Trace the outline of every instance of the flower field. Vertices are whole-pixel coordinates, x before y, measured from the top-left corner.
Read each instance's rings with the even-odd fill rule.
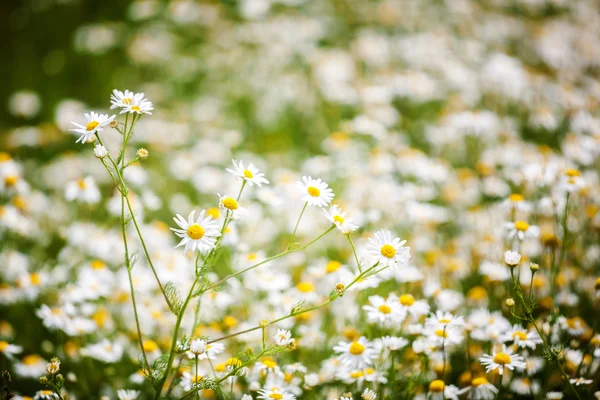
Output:
[[[7,74],[0,119],[0,399],[112,399],[319,400],[600,399],[600,9],[596,0],[182,0],[158,1],[28,0],[0,6],[8,56],[0,67]]]

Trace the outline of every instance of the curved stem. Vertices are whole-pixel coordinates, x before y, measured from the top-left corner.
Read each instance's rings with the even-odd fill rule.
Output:
[[[307,207],[308,203],[309,202],[305,202],[305,203],[299,216],[294,229],[292,237],[290,241],[291,241],[292,243],[295,238],[297,230],[299,226],[300,221]]]

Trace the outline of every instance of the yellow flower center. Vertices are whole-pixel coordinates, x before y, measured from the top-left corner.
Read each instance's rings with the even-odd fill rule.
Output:
[[[219,210],[217,207],[213,207],[211,208],[210,208],[206,211],[207,215],[211,216],[213,220],[214,219],[218,219],[219,215]]]
[[[135,111],[139,111],[141,110],[139,106],[133,106],[132,105],[131,110]]]
[[[314,289],[314,287],[311,283],[307,282],[301,282],[296,286],[299,291],[305,293],[312,292]]]
[[[233,357],[234,358],[230,358],[226,361],[226,365],[234,367],[241,367],[243,363],[240,359]]]
[[[527,333],[522,331],[518,331],[513,333],[513,338],[518,338],[520,340],[526,340],[527,338]]]
[[[132,99],[128,97],[124,98],[123,97],[122,103],[127,105],[131,105],[132,103]]]
[[[143,347],[145,352],[153,352],[157,350],[158,349],[158,345],[155,341],[151,340],[144,340],[143,343]]]
[[[10,155],[11,154],[9,154],[5,152],[0,152],[0,162],[4,162],[8,161],[12,159]]]
[[[350,377],[354,378],[355,379],[359,378],[364,376],[364,373],[361,371],[354,371],[350,373]]]
[[[274,361],[270,359],[266,359],[262,361],[263,365],[268,368],[272,369],[276,367],[277,367],[277,363]]]
[[[435,334],[439,337],[447,338],[448,334],[447,333],[444,329],[437,329],[439,330],[435,330]]]
[[[508,354],[501,352],[500,352],[496,354],[493,359],[494,362],[500,365],[504,365],[512,363],[511,362],[511,358]]]
[[[404,306],[410,306],[414,304],[415,300],[415,299],[412,295],[408,294],[404,294],[399,297],[399,302]]]
[[[21,360],[23,364],[28,365],[33,365],[39,362],[41,359],[39,356],[35,355],[30,355],[26,356]]]
[[[249,170],[248,169],[244,169],[243,174],[245,178],[249,178],[249,179],[253,178],[254,174]]]
[[[274,399],[280,400],[283,399],[283,395],[279,393],[273,393],[269,395],[269,398]]]
[[[576,177],[580,176],[580,172],[578,170],[574,169],[568,169],[565,171],[565,175],[569,177]]]
[[[198,383],[202,381],[204,379],[203,376],[199,375],[198,375],[190,377],[191,384],[192,383]]]
[[[91,267],[94,269],[102,269],[106,266],[105,265],[102,261],[98,260],[93,260],[91,263]]]
[[[341,267],[341,263],[337,261],[331,261],[327,263],[326,268],[326,272],[328,273],[332,273],[336,271]]]
[[[435,380],[431,382],[429,386],[429,390],[430,392],[441,393],[443,392],[445,387],[445,383],[441,380]]]
[[[236,210],[240,207],[239,206],[238,202],[234,199],[230,197],[229,197],[222,199],[221,203],[223,206],[224,207],[230,210]]]
[[[484,377],[479,377],[477,378],[476,378],[471,381],[471,384],[473,387],[477,387],[481,385],[487,384],[489,383],[487,379]]]
[[[345,219],[341,216],[339,215],[335,215],[333,218],[334,222],[341,224],[343,224]]]
[[[523,221],[516,221],[515,224],[515,229],[521,231],[527,231],[529,227],[529,225],[527,222]]]
[[[443,324],[447,324],[451,322],[451,320],[447,318],[442,318],[444,319],[440,319],[439,322]]]
[[[524,197],[520,194],[512,194],[509,196],[509,200],[513,202],[520,202],[524,201]]]
[[[39,273],[35,272],[34,272],[30,274],[30,280],[31,284],[35,286],[39,286],[41,282],[41,279]]]
[[[378,309],[381,313],[386,314],[390,314],[392,310],[391,309],[390,307],[384,304],[380,306],[379,305]]]
[[[193,224],[188,227],[187,232],[188,237],[189,237],[194,240],[198,240],[202,238],[204,236],[205,232],[204,228],[201,226],[197,224]]]
[[[390,259],[394,257],[396,255],[396,251],[394,247],[388,244],[386,244],[382,246],[380,251],[383,256]]]
[[[9,175],[4,178],[5,185],[11,187],[9,186],[14,186],[17,182],[18,180],[18,176],[14,175]]]
[[[217,364],[215,367],[215,371],[218,372],[224,372],[226,371],[226,367],[225,363],[220,363],[222,364]]]
[[[99,123],[100,122],[94,121],[92,121],[86,124],[86,131],[91,131],[98,127]]]
[[[38,392],[41,395],[48,396],[54,394],[52,393],[55,393],[50,390],[42,390]]]
[[[313,196],[314,197],[319,197],[320,195],[320,191],[318,188],[311,186],[310,185],[307,189],[309,195]]]
[[[0,341],[0,351],[1,351],[5,350],[8,346],[9,345],[8,342],[4,341]]]
[[[82,179],[80,179],[80,181],[79,179],[77,183],[79,187],[79,188],[83,190],[87,188],[87,186],[86,182]]]
[[[238,323],[237,319],[232,316],[225,316],[223,320],[223,324],[229,329],[230,329],[236,326]]]
[[[349,348],[349,352],[354,355],[360,355],[364,352],[365,348],[366,347],[362,344],[356,341],[353,341],[350,346]]]

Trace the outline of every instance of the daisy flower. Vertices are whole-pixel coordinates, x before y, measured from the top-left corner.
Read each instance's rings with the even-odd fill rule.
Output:
[[[49,390],[41,390],[36,392],[33,398],[33,400],[52,400],[60,398],[53,391]]]
[[[211,216],[205,216],[206,212],[203,209],[195,220],[195,210],[190,213],[187,222],[181,215],[177,214],[174,220],[181,229],[169,228],[178,236],[183,240],[175,247],[184,246],[184,252],[197,250],[201,252],[205,253],[213,249],[216,243],[216,238],[221,236],[217,222],[212,220]]]
[[[139,391],[135,390],[124,390],[122,389],[117,391],[117,396],[119,400],[135,400],[139,397],[140,393]]]
[[[145,94],[141,93],[137,94],[131,91],[127,90],[123,92],[116,89],[114,89],[110,99],[111,105],[110,109],[123,108],[127,106],[132,104],[135,96],[141,97],[143,98]]]
[[[254,165],[253,163],[250,163],[246,169],[244,166],[243,161],[232,160],[233,164],[233,169],[225,169],[229,172],[235,176],[248,182],[251,186],[255,184],[260,187],[263,184],[269,184],[268,180],[264,178],[265,174],[260,172]]]
[[[581,173],[576,169],[567,169],[561,177],[559,187],[565,191],[570,193],[574,192],[578,192],[586,186],[585,180],[581,177]]]
[[[23,350],[21,346],[10,344],[8,342],[0,340],[0,353],[2,353],[8,357],[11,358],[15,355],[21,353],[22,351]]]
[[[191,342],[189,352],[195,356],[198,356],[205,353],[206,351],[206,341],[198,339],[195,339]]]
[[[533,331],[526,331],[523,327],[519,325],[513,326],[511,331],[506,332],[499,337],[500,342],[506,342],[513,341],[515,345],[516,345],[522,348],[528,348],[535,349],[537,344],[541,344],[542,341],[537,332]]]
[[[205,352],[199,356],[199,360],[209,359],[211,360],[215,360],[217,355],[221,354],[224,350],[224,344],[217,342],[215,343],[207,343]]]
[[[505,228],[508,233],[508,240],[512,239],[516,237],[518,240],[522,241],[526,238],[537,238],[540,233],[539,227],[530,224],[524,221],[518,220],[519,221],[505,223]]]
[[[451,313],[438,310],[435,314],[431,315],[425,322],[426,327],[432,327],[436,329],[448,327],[462,327],[464,324],[464,320],[462,316],[455,316]]]
[[[366,388],[361,395],[361,398],[364,400],[376,400],[377,398],[377,394],[373,390]]]
[[[144,93],[137,93],[133,94],[132,92],[126,91],[129,96],[123,93],[123,97],[119,100],[118,93],[115,93],[116,89],[111,96],[111,101],[112,105],[110,109],[119,107],[122,109],[120,114],[128,113],[137,114],[147,114],[151,115],[151,111],[153,110],[153,103],[146,99]]]
[[[258,399],[269,400],[277,399],[278,400],[294,400],[297,398],[292,394],[287,392],[277,387],[273,387],[269,389],[258,390]]]
[[[76,181],[71,181],[66,184],[65,191],[65,197],[67,201],[77,201],[89,204],[94,204],[100,201],[101,195],[93,177],[88,176],[83,179],[80,179]]]
[[[202,374],[201,376],[201,371],[199,371],[198,375],[190,373],[189,371],[184,371],[182,375],[182,378],[180,384],[184,391],[189,391],[204,380],[204,376]]]
[[[333,223],[343,234],[348,234],[354,231],[358,228],[358,225],[354,224],[350,218],[346,218],[346,213],[341,211],[338,205],[333,205],[327,210],[322,210],[327,219]]]
[[[332,189],[328,187],[327,183],[323,182],[320,178],[316,180],[309,176],[302,176],[302,182],[298,182],[298,184],[301,188],[304,194],[302,200],[308,203],[308,205],[322,207],[327,206],[331,202],[334,197]]]
[[[458,400],[459,390],[456,386],[452,385],[447,385],[441,380],[435,380],[430,383],[429,388],[428,399],[439,400],[450,399],[454,400]]]
[[[504,254],[504,261],[506,265],[512,268],[517,266],[520,262],[521,260],[521,256],[518,252],[507,250]]]
[[[338,357],[340,363],[352,369],[362,369],[371,364],[373,360],[377,355],[372,344],[364,337],[360,337],[359,339],[351,342],[339,342],[337,346],[334,346],[333,350],[339,354]]]
[[[406,266],[410,257],[410,247],[406,246],[402,246],[406,243],[406,240],[401,240],[397,237],[392,240],[391,232],[386,230],[375,232],[374,237],[370,238],[367,246],[369,254],[373,256],[381,265],[394,268],[399,264],[402,266]]]
[[[234,219],[238,219],[249,212],[244,207],[240,206],[239,202],[235,198],[225,195],[221,196],[219,193],[219,208],[225,212],[229,212],[230,216]]]
[[[395,296],[390,296],[386,299],[377,295],[368,297],[370,305],[363,306],[363,310],[367,311],[368,323],[376,323],[383,327],[388,327],[396,323],[400,323],[405,319],[407,314],[405,310],[399,308],[399,304],[396,300]]]
[[[274,337],[274,340],[277,346],[287,346],[293,343],[295,343],[295,340],[296,339],[292,338],[291,332],[288,330],[283,329],[279,329]]]
[[[506,368],[512,371],[516,368],[519,369],[525,369],[526,365],[522,356],[512,354],[512,350],[508,349],[505,345],[502,345],[502,351],[498,352],[494,351],[493,355],[486,354],[480,358],[480,362],[486,367],[486,373],[498,369],[500,375],[503,375]]]
[[[430,307],[426,300],[415,300],[414,296],[410,294],[403,294],[397,298],[400,308],[404,310],[410,314],[417,321],[421,316],[429,314]]]
[[[77,127],[69,130],[81,134],[79,138],[75,143],[85,143],[97,133],[103,131],[104,127],[112,122],[116,115],[110,117],[106,114],[99,114],[94,112],[90,112],[85,114],[86,121],[86,125],[81,125],[77,123],[72,121],[72,123]]]
[[[584,378],[582,377],[578,377],[580,378],[573,378],[569,380],[571,384],[573,384],[576,386],[584,385],[588,385],[593,383],[593,380]]]
[[[460,394],[468,392],[467,398],[475,400],[491,400],[495,399],[499,390],[484,377],[478,377],[471,380],[471,385],[464,388],[460,390]]]

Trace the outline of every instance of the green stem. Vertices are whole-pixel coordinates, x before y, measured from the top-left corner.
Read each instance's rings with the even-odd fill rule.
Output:
[[[307,207],[308,203],[309,202],[305,202],[305,203],[299,216],[294,229],[292,237],[290,241],[291,243],[295,239],[296,233],[299,226],[300,221]]]
[[[360,272],[362,272],[362,268],[358,258],[354,243],[351,237],[351,234],[348,234],[347,236],[351,246],[359,271]]]

